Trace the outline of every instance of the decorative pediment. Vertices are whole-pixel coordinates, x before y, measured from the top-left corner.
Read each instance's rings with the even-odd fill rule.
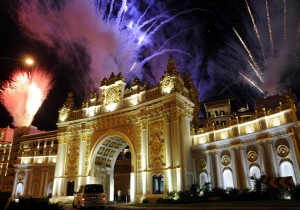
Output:
[[[167,94],[175,91],[178,92],[183,92],[184,85],[183,81],[175,64],[173,58],[170,58],[168,61],[167,68],[165,72],[164,70],[164,74],[160,80],[161,90],[163,94]]]
[[[109,78],[109,79],[104,78],[101,83],[100,87],[102,91],[102,99],[103,105],[107,106],[110,105],[114,104],[115,105],[120,102],[123,99],[124,95],[126,82],[125,84],[124,80],[125,80],[121,72],[120,74],[116,75],[113,73],[112,72]]]

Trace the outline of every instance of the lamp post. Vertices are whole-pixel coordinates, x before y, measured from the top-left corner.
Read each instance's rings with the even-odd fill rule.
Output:
[[[27,65],[31,66],[35,63],[33,59],[29,57],[24,59],[11,58],[7,57],[1,57],[0,55],[0,59],[9,60],[15,61],[19,61],[23,62]]]

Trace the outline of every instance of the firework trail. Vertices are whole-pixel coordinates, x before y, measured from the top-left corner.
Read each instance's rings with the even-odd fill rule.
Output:
[[[260,93],[264,94],[264,91],[260,88],[259,88],[257,84],[249,78],[245,76],[245,75],[240,72],[238,73],[246,80],[254,86]]]
[[[252,27],[249,34],[246,34],[242,36],[238,34],[237,30],[233,29],[240,43],[243,47],[250,59],[247,61],[250,67],[249,70],[254,71],[256,76],[256,78],[251,75],[248,71],[243,74],[239,73],[246,82],[257,89],[262,90],[261,93],[270,94],[276,94],[279,92],[285,91],[286,87],[291,87],[293,79],[289,78],[290,82],[282,77],[288,72],[295,74],[287,69],[289,68],[297,69],[299,65],[292,60],[297,57],[297,52],[299,51],[298,40],[299,32],[297,32],[298,17],[294,14],[298,5],[290,4],[293,6],[287,7],[289,1],[283,0],[283,4],[269,4],[268,0],[265,0],[265,10],[262,14],[259,9],[259,4],[252,4],[257,7],[256,9],[257,19],[260,19],[260,30],[254,20],[255,19],[250,9],[250,5],[245,1],[250,18],[252,23]],[[255,33],[259,43],[257,44],[261,47],[261,51],[251,46],[257,46],[254,39],[251,38],[251,31]],[[245,42],[253,44],[249,47],[246,46]],[[291,26],[287,27],[287,22],[289,22]],[[288,8],[290,8],[290,15],[288,12]],[[259,31],[266,32],[258,34]],[[274,44],[274,40],[276,40],[276,47]],[[296,40],[296,46],[293,44]]]
[[[271,48],[272,48],[272,56],[274,56],[274,43],[273,39],[272,30],[271,24],[269,11],[268,0],[266,0],[266,11],[268,26],[269,35]]]
[[[12,75],[9,81],[3,84],[0,93],[0,99],[2,103],[7,110],[13,118],[13,122],[15,126],[19,127],[24,126],[29,126],[33,120],[34,116],[46,98],[52,86],[52,76],[37,67],[29,72],[26,70],[16,70]]]
[[[259,67],[257,63],[254,58],[254,57],[251,52],[248,48],[243,40],[236,30],[233,27],[233,30],[238,38],[239,38],[240,41],[244,47],[244,48],[247,52],[250,58],[254,65],[254,66],[248,61],[253,69],[257,76],[261,81],[262,83],[263,79],[260,75],[261,74],[258,69],[259,69]]]
[[[283,35],[284,33],[283,37],[284,41],[285,41],[287,37],[287,32],[286,23],[287,19],[286,21],[287,15],[286,0],[282,1],[284,2],[284,15],[283,26],[284,24],[283,29]]]
[[[293,7],[294,2],[288,0],[278,1],[258,1],[246,0],[239,3],[238,14],[243,6],[246,11],[242,14],[246,21],[237,26],[231,20],[235,19],[236,10],[224,12],[213,7],[223,8],[227,4],[222,1],[212,1],[211,6],[201,1],[193,1],[189,4],[182,0],[179,6],[170,0],[163,1],[153,0],[144,1],[116,0],[79,0],[45,1],[32,0],[28,1],[20,1],[16,13],[16,21],[24,33],[30,38],[44,43],[48,48],[52,49],[63,64],[69,64],[65,74],[70,80],[74,92],[80,97],[88,96],[98,85],[101,80],[112,72],[121,72],[129,82],[136,76],[152,85],[156,85],[166,65],[167,60],[170,56],[174,57],[179,71],[188,70],[199,91],[200,101],[215,95],[226,86],[229,93],[243,87],[239,86],[237,82],[245,82],[253,86],[250,82],[240,75],[240,69],[244,69],[241,73],[252,81],[264,92],[275,93],[283,86],[282,79],[287,68],[287,57],[292,56],[290,48],[298,50],[299,33],[294,34],[297,38],[291,36],[293,31],[293,22],[299,15],[292,13],[291,9],[296,11],[299,6]],[[253,88],[253,97],[261,96],[259,91]],[[195,30],[185,30],[194,26]],[[284,35],[287,45],[283,45]],[[248,87],[243,90],[251,92]],[[237,23],[244,19],[236,19]],[[189,6],[197,3],[196,7]],[[238,74],[239,81],[235,80]],[[235,5],[237,1],[231,1]],[[299,22],[297,20],[297,31]]]
[[[179,11],[175,9],[165,10],[154,10],[151,6],[160,7],[157,3],[150,3],[144,11],[139,11],[141,2],[131,2],[124,0],[100,1],[81,1],[77,0],[65,1],[62,3],[54,1],[20,1],[17,10],[17,17],[16,21],[28,37],[44,42],[51,48],[55,50],[59,57],[66,62],[72,64],[75,70],[74,74],[81,80],[80,84],[85,88],[83,95],[88,96],[98,85],[99,81],[113,72],[122,72],[125,77],[129,80],[136,76],[145,77],[140,79],[159,81],[160,74],[156,74],[153,69],[150,74],[144,74],[142,67],[153,58],[168,53],[169,56],[174,54],[181,54],[181,57],[186,56],[190,59],[191,53],[187,51],[184,45],[176,45],[171,47],[171,43],[164,45],[164,42],[168,42],[170,35],[165,35],[160,30],[176,19],[187,14],[200,12],[211,13],[203,9],[196,8]],[[162,45],[166,46],[158,50],[154,49]],[[76,89],[79,85],[73,87],[77,93]],[[162,65],[159,60],[158,65]]]
[[[252,13],[249,5],[247,1],[248,0],[245,0],[247,7],[248,12],[251,18],[251,19],[253,26],[254,29],[260,45],[262,52],[263,59],[265,57],[262,43],[260,35],[258,30],[257,23],[256,25],[255,20]]]

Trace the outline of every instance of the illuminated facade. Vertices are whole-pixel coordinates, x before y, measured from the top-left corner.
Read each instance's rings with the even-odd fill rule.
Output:
[[[115,179],[115,165],[118,155],[127,147],[131,153],[130,173],[127,180],[130,185],[129,195],[132,201],[140,201],[144,198],[158,198],[168,191],[178,190],[186,190],[193,182],[193,163],[190,151],[191,144],[190,137],[191,124],[194,114],[199,115],[193,111],[196,103],[197,106],[197,92],[188,75],[184,73],[184,80],[180,75],[172,59],[170,59],[165,72],[157,86],[151,88],[137,79],[133,80],[131,86],[127,87],[123,76],[111,74],[109,79],[104,78],[100,85],[102,96],[92,93],[89,100],[83,102],[80,109],[75,109],[72,94],[69,95],[65,103],[59,112],[59,117],[57,137],[59,142],[55,174],[54,179],[53,196],[66,196],[66,192],[72,191],[67,188],[78,189],[79,185],[86,183],[104,183],[109,200],[114,200],[116,192],[120,186]],[[126,194],[129,189],[122,189]]]
[[[254,175],[257,179],[262,175],[269,177],[292,176],[295,184],[300,183],[299,158],[299,125],[296,114],[296,107],[291,93],[287,93],[280,96],[274,96],[261,99],[257,101],[257,109],[251,113],[248,109],[243,109],[236,113],[231,114],[226,107],[230,106],[230,102],[225,100],[214,103],[213,110],[216,115],[212,115],[209,119],[207,125],[199,130],[192,138],[193,144],[191,148],[195,160],[197,181],[202,187],[205,182],[209,182],[215,187],[221,187],[227,189],[233,188],[242,189],[254,187],[250,177]],[[220,112],[224,119],[223,123],[215,124],[214,119],[220,119]]]
[[[49,132],[39,131],[36,127],[31,126],[27,127],[22,127],[13,130],[13,139],[9,144],[10,153],[7,159],[6,163],[8,166],[6,172],[0,181],[2,182],[1,191],[12,192],[13,197],[23,196],[46,197],[52,194],[54,174],[57,152],[57,144],[56,135],[57,131],[51,131]],[[1,142],[1,146],[5,145],[5,142]]]
[[[253,175],[258,177],[262,174],[269,176],[293,176],[295,182],[299,183],[299,129],[294,102],[290,94],[284,94],[276,100],[272,99],[276,106],[270,106],[267,99],[258,103],[257,110],[252,112],[243,108],[236,113],[232,112],[230,99],[217,100],[204,103],[206,118],[204,122],[199,120],[199,112],[198,93],[187,73],[180,75],[172,59],[170,59],[158,86],[150,87],[136,79],[128,87],[122,74],[111,74],[108,79],[104,78],[100,83],[101,96],[93,92],[87,101],[83,102],[80,108],[75,107],[72,93],[70,93],[59,112],[58,131],[43,132],[29,127],[15,129],[14,137],[9,141],[1,141],[2,175],[1,184],[10,177],[11,185],[1,185],[2,189],[6,186],[13,196],[25,196],[63,198],[70,198],[82,183],[102,183],[110,201],[115,200],[116,192],[120,189],[133,202],[140,202],[143,198],[156,199],[171,191],[188,190],[192,184],[198,183],[202,186],[206,181],[217,187],[243,189],[252,187],[249,177]],[[199,129],[194,129],[199,127],[201,122],[205,125]]]

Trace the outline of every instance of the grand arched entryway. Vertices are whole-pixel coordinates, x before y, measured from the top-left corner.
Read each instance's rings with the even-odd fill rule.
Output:
[[[59,144],[54,178],[53,191],[54,196],[66,196],[67,183],[73,183],[76,190],[81,184],[101,182],[105,185],[109,201],[114,201],[117,190],[121,189],[123,194],[130,194],[130,202],[140,202],[145,198],[154,200],[164,196],[168,191],[176,191],[187,190],[192,182],[190,178],[193,170],[192,157],[190,153],[191,139],[190,141],[191,121],[194,115],[199,116],[193,111],[197,101],[191,80],[187,74],[182,79],[172,59],[169,59],[165,73],[156,87],[149,87],[144,83],[135,78],[130,85],[126,85],[124,77],[120,72],[117,76],[112,73],[109,79],[105,78],[100,82],[101,95],[92,92],[89,99],[82,103],[80,108],[75,108],[73,95],[70,93],[59,113],[58,131],[57,136]],[[126,154],[129,150],[131,160],[126,160]]]
[[[131,178],[131,171],[132,163],[133,159],[132,154],[133,149],[125,139],[117,135],[111,135],[99,140],[91,154],[91,176],[93,180],[90,180],[91,182],[103,184],[108,196],[109,201],[118,201],[125,202],[130,200]],[[117,192],[121,189],[121,201],[117,197]]]

